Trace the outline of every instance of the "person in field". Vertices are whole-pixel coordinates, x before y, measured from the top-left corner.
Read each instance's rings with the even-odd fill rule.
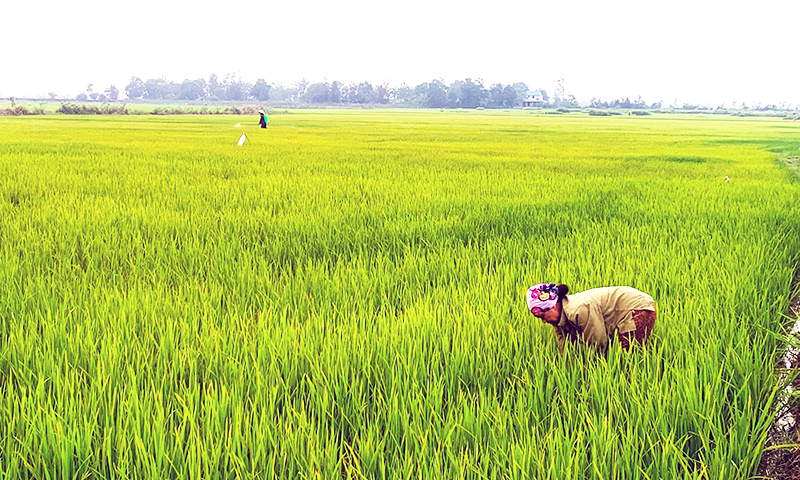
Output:
[[[259,109],[258,112],[260,116],[259,124],[261,128],[267,128],[267,127],[269,120],[266,114],[263,109]]]
[[[559,352],[563,353],[565,342],[580,340],[595,347],[600,351],[606,351],[610,339],[616,337],[623,349],[628,350],[634,341],[643,344],[648,340],[656,321],[656,305],[651,296],[632,287],[620,286],[596,288],[567,296],[569,289],[567,285],[556,285],[552,283],[540,283],[529,288],[527,292],[527,301],[528,309],[533,315],[554,327],[558,343]]]

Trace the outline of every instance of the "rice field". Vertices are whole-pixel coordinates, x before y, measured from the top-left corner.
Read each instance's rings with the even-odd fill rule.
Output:
[[[419,479],[745,479],[754,474],[762,453],[779,386],[774,373],[800,248],[800,181],[781,159],[797,153],[800,125],[785,120],[700,116],[590,117],[583,115],[537,115],[524,111],[368,111],[322,110],[270,115],[270,129],[257,129],[257,116],[0,117],[0,474],[3,478],[102,479],[388,478]],[[604,285],[630,285],[652,294],[658,305],[659,321],[649,347],[626,354],[616,345],[599,358],[577,344],[559,356],[552,330],[526,312],[526,287],[544,281],[568,284],[573,292]],[[243,130],[250,139],[242,148],[235,145]]]

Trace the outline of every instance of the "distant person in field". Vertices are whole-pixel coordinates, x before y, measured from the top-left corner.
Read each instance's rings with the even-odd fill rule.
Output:
[[[259,125],[263,128],[267,128],[267,123],[268,125],[269,120],[266,113],[265,113],[263,109],[259,109],[258,112],[260,115]]]
[[[574,342],[578,340],[595,347],[600,351],[605,351],[611,338],[616,337],[623,349],[628,350],[634,341],[643,344],[648,340],[656,322],[656,307],[652,296],[633,288],[625,286],[605,287],[592,289],[570,295],[568,286],[545,283],[534,285],[528,289],[526,297],[529,311],[538,318],[554,327],[558,343],[559,352],[563,354],[564,346],[567,340]]]

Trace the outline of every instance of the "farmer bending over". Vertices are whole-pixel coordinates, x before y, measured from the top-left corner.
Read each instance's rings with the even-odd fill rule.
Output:
[[[535,284],[527,291],[527,302],[529,311],[544,322],[554,326],[558,342],[558,349],[562,354],[566,340],[575,341],[579,339],[603,351],[607,348],[609,337],[613,336],[615,331],[622,348],[627,351],[633,339],[642,344],[647,341],[656,321],[656,310],[655,303],[651,296],[631,287],[621,286],[597,288],[567,296],[569,289],[567,285]]]

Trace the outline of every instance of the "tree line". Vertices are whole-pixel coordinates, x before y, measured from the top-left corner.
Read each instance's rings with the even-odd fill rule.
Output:
[[[469,78],[448,84],[439,78],[413,86],[406,85],[392,86],[387,83],[375,84],[364,82],[346,84],[338,81],[311,83],[305,80],[288,85],[277,83],[268,84],[265,79],[259,79],[254,83],[249,83],[229,74],[220,79],[216,74],[211,74],[207,80],[203,78],[175,82],[162,78],[144,80],[133,76],[124,90],[128,98],[147,100],[266,101],[289,104],[387,104],[435,108],[511,108],[521,106],[531,89],[523,82],[506,85],[499,83],[485,86],[482,80]],[[544,103],[549,99],[545,90],[540,88]],[[118,99],[105,96],[111,100]]]
[[[522,106],[524,100],[533,92],[539,93],[537,106],[579,108],[579,104],[573,95],[565,92],[564,79],[557,79],[552,98],[544,88],[531,89],[523,82],[504,85],[499,83],[486,86],[481,79],[466,78],[447,84],[443,79],[436,79],[413,86],[402,84],[393,87],[387,83],[353,82],[346,84],[338,81],[311,83],[304,79],[289,85],[268,82],[260,78],[254,83],[247,82],[230,73],[221,78],[212,73],[208,78],[186,79],[179,83],[162,78],[143,80],[135,75],[124,89],[127,99],[146,100],[230,102],[256,101],[295,105],[324,104],[372,104],[435,108],[512,108]],[[640,96],[632,100],[628,97],[607,101],[593,97],[587,106],[596,109],[657,109],[706,110],[710,108],[691,104],[678,105],[677,99],[669,104],[659,101],[648,104]],[[75,99],[81,101],[118,101],[122,93],[113,84],[100,93],[95,91],[90,83],[85,93],[78,94]],[[788,101],[778,105],[742,104],[733,103],[732,109],[749,110],[784,110],[793,108]],[[55,93],[50,93],[50,98],[55,99]],[[721,104],[717,109],[725,109]]]

